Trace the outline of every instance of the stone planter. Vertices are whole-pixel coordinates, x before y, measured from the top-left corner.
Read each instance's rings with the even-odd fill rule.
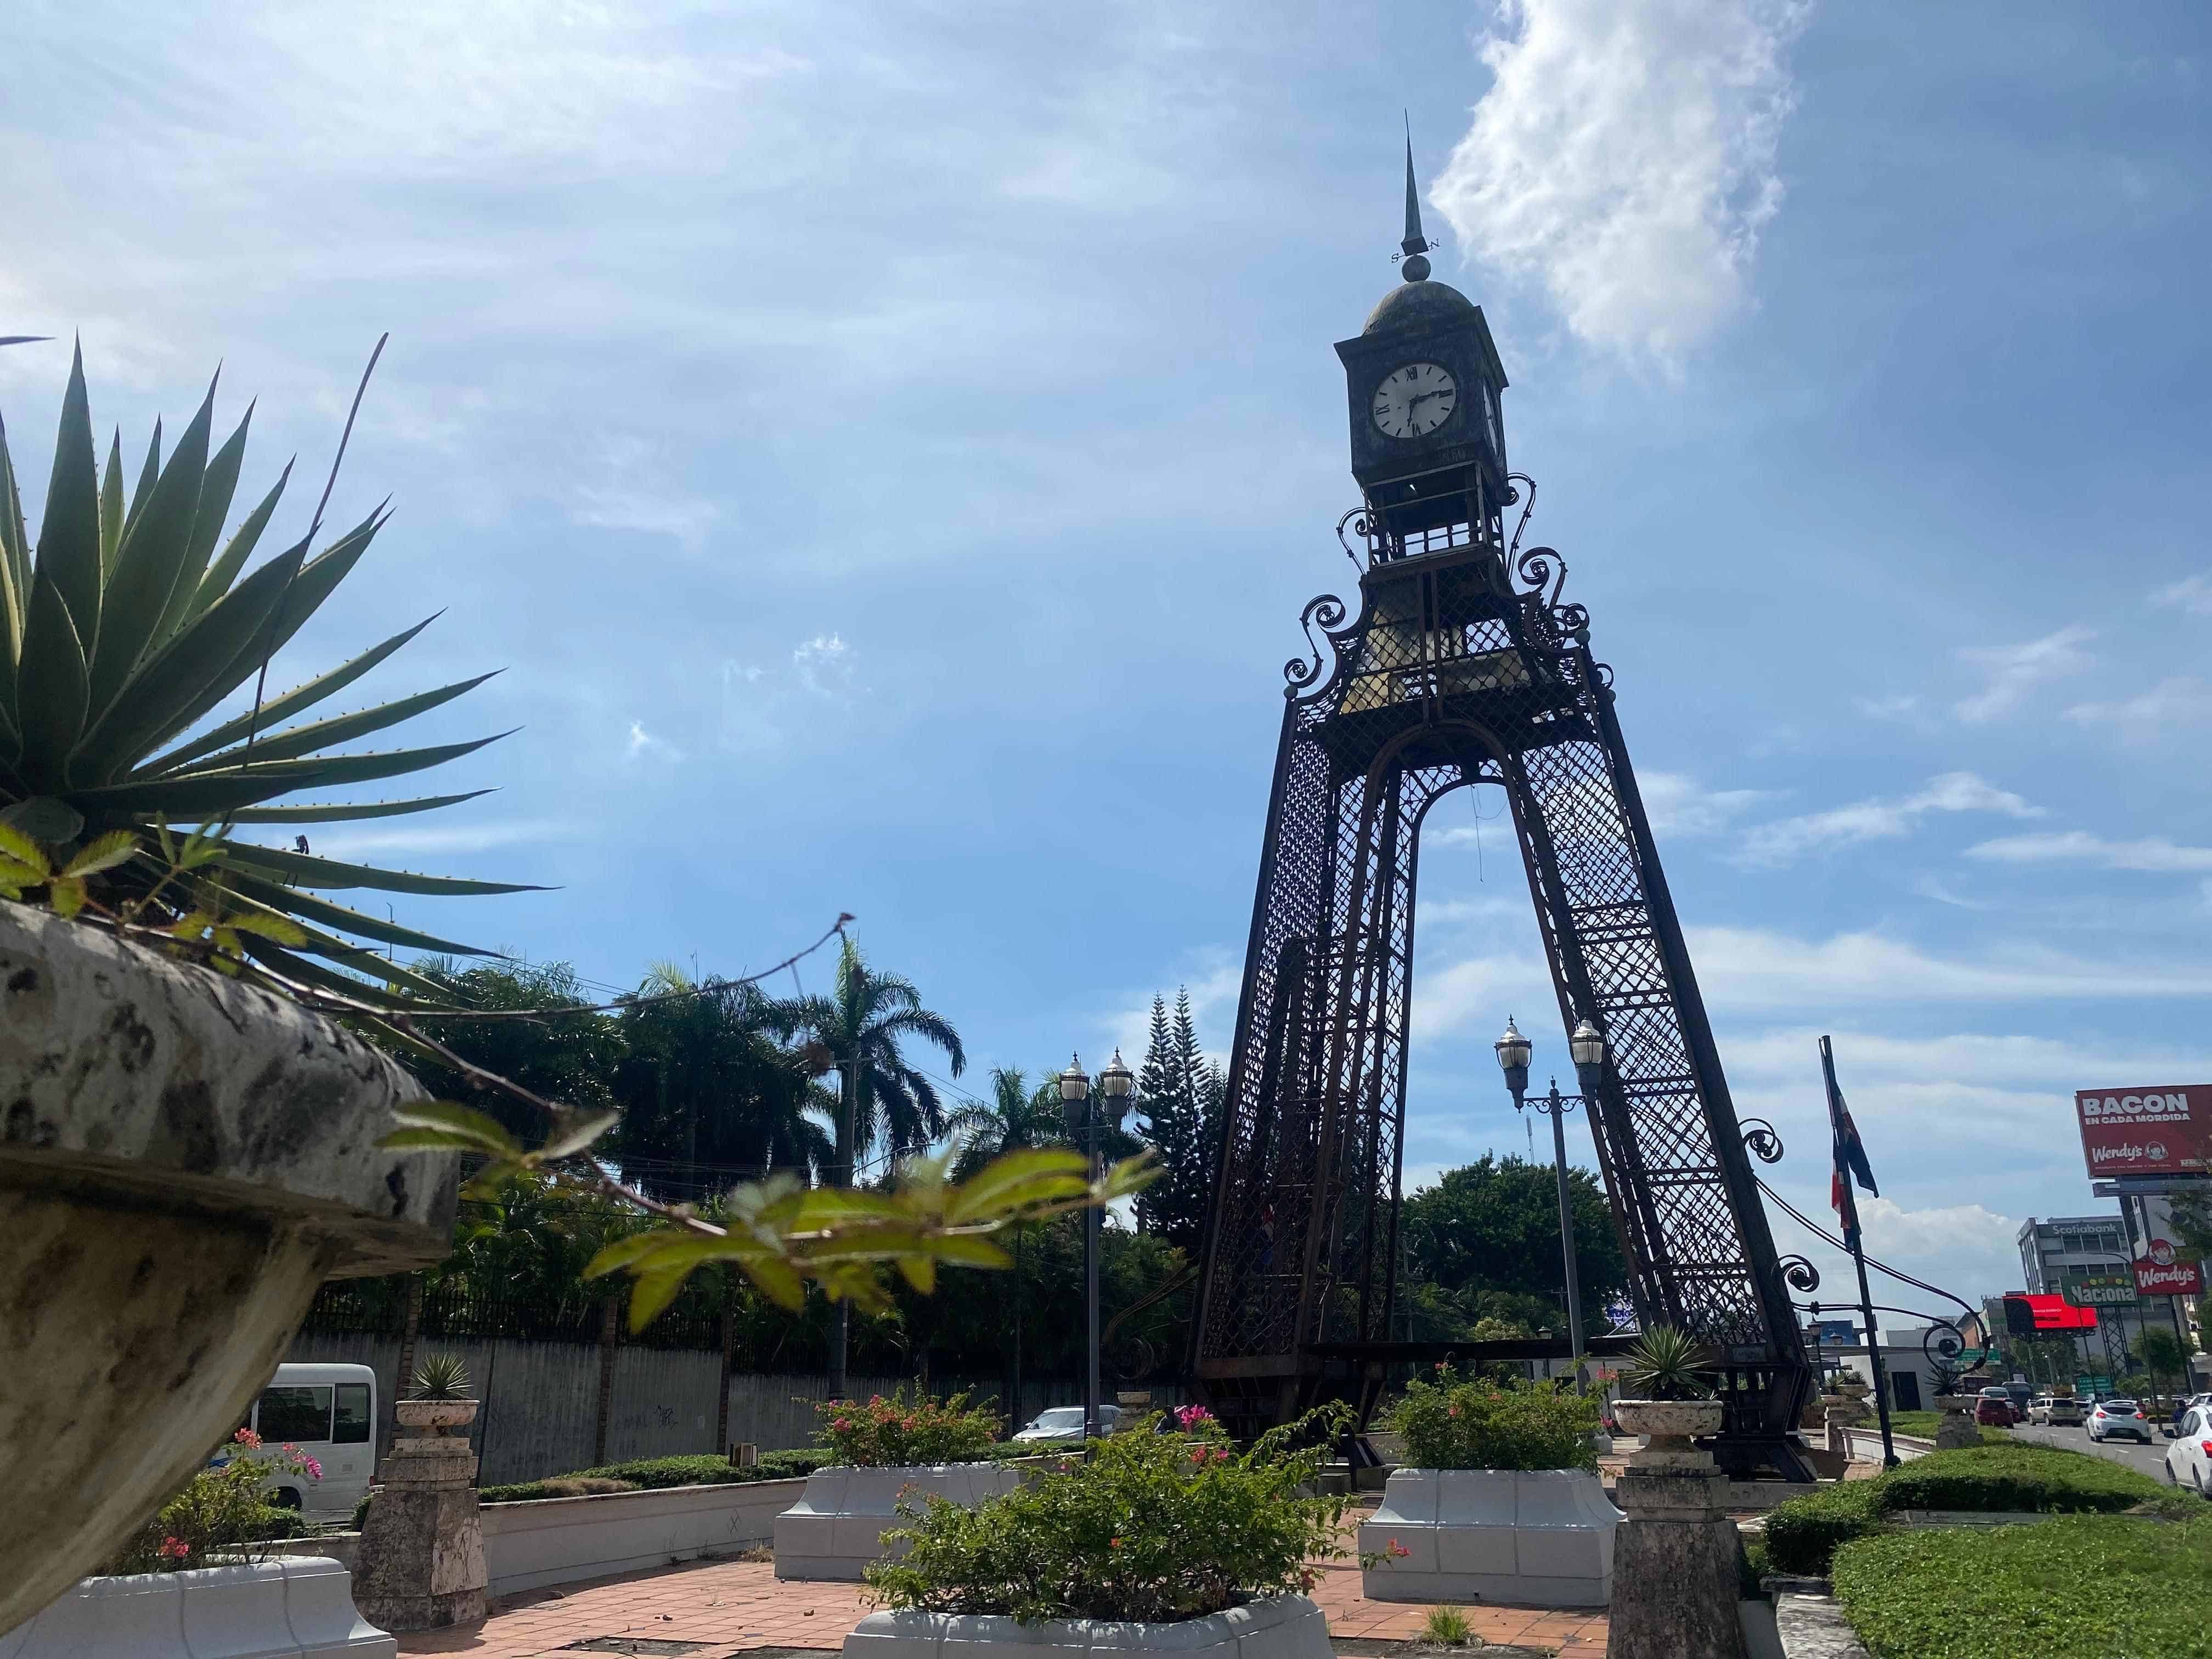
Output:
[[[1477,1600],[1549,1607],[1604,1607],[1611,1599],[1615,1529],[1621,1519],[1595,1474],[1577,1470],[1526,1471],[1399,1469],[1390,1476],[1379,1509],[1358,1529],[1358,1549],[1363,1555],[1382,1555],[1384,1562],[1363,1572],[1363,1594],[1373,1600],[1425,1602]]]
[[[966,1463],[925,1467],[823,1468],[809,1476],[799,1503],[776,1517],[774,1536],[776,1577],[781,1579],[860,1581],[867,1565],[888,1553],[879,1534],[908,1522],[896,1510],[902,1500],[918,1509],[924,1497],[936,1496],[971,1509],[1017,1487],[1018,1472],[994,1463]]]
[[[394,1402],[395,1419],[399,1427],[442,1436],[453,1428],[465,1426],[475,1420],[481,1403],[474,1400],[402,1400]]]
[[[1269,1598],[1199,1619],[1171,1623],[1096,1620],[1045,1621],[1025,1626],[1006,1616],[944,1614],[908,1611],[875,1613],[862,1620],[843,1641],[844,1659],[981,1659],[992,1648],[1004,1649],[1004,1659],[1079,1659],[1093,1653],[1210,1656],[1212,1659],[1333,1659],[1325,1617],[1318,1606],[1302,1595]]]
[[[323,1279],[404,1271],[449,1253],[457,1159],[378,1152],[394,1106],[422,1092],[381,1052],[284,1000],[11,902],[0,913],[0,1278],[10,1299],[0,1328],[0,1461],[9,1471],[9,1500],[0,1513],[0,1632],[15,1627],[95,1567],[208,1456],[270,1377]]]
[[[386,1659],[398,1653],[395,1640],[360,1617],[350,1597],[349,1575],[337,1562],[322,1558],[282,1557],[186,1571],[84,1579],[0,1642],[4,1659]]]
[[[1724,1409],[1720,1401],[1668,1401],[1622,1400],[1615,1402],[1616,1420],[1625,1431],[1644,1437],[1646,1444],[1626,1461],[1629,1468],[1641,1469],[1711,1468],[1711,1454],[1696,1449],[1692,1443],[1695,1437],[1717,1435],[1723,1426]]]

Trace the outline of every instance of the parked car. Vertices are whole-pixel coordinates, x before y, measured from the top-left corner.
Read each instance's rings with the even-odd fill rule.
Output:
[[[241,1426],[252,1428],[270,1450],[289,1445],[319,1468],[321,1474],[273,1473],[263,1485],[266,1501],[278,1507],[299,1510],[312,1520],[350,1515],[368,1490],[374,1465],[374,1431],[379,1396],[374,1372],[368,1365],[338,1363],[289,1363],[280,1365],[270,1384],[260,1392]]]
[[[2019,1419],[2010,1397],[2001,1395],[1994,1397],[1985,1392],[1976,1400],[1973,1414],[1977,1425],[2002,1427],[2012,1427]]]
[[[1085,1414],[1082,1406],[1048,1408],[1012,1437],[1014,1443],[1035,1446],[1080,1443],[1084,1438]],[[1127,1414],[1118,1406],[1101,1405],[1101,1429],[1107,1436],[1121,1431]]]
[[[2087,1427],[2089,1439],[2099,1442],[2117,1437],[2131,1438],[2148,1446],[2153,1437],[2150,1425],[2134,1400],[2115,1398],[2100,1401],[2089,1414]]]
[[[2045,1395],[2035,1397],[2030,1404],[2027,1418],[2030,1424],[2052,1426],[2080,1426],[2086,1421],[2087,1408],[2081,1400],[2070,1395]]]
[[[2166,1477],[2178,1486],[2194,1489],[2201,1496],[2212,1498],[2212,1406],[2200,1403],[2190,1406],[2184,1414],[2179,1436],[2165,1455]]]

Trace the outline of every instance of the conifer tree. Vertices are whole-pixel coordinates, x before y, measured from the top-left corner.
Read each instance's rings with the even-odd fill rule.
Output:
[[[1147,1052],[1139,1079],[1138,1091],[1151,1145],[1156,1148],[1165,1173],[1135,1201],[1140,1227],[1194,1253],[1199,1248],[1211,1196],[1212,1152],[1226,1082],[1200,1049],[1188,988],[1180,987],[1171,1017],[1163,998],[1155,998]]]

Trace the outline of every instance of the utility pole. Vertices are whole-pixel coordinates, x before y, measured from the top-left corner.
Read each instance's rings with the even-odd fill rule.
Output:
[[[850,1188],[854,1176],[858,1074],[857,1056],[848,1055],[840,1061],[841,1097],[836,1127],[836,1154],[839,1186]],[[833,1401],[847,1397],[850,1300],[841,1298],[833,1304],[829,1363],[829,1393]]]

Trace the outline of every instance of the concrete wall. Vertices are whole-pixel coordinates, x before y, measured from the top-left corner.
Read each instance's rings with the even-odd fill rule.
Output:
[[[482,1519],[489,1593],[492,1596],[670,1565],[674,1560],[733,1553],[771,1540],[775,1516],[799,1499],[806,1483],[791,1480],[691,1487],[484,1506]]]
[[[496,1340],[425,1338],[417,1352],[457,1352],[468,1366],[474,1391],[485,1403],[469,1434],[481,1460],[479,1483],[492,1486],[538,1479],[592,1466],[600,1358],[597,1345]],[[719,1353],[617,1346],[606,1462],[725,1450],[714,1444]],[[811,1445],[817,1422],[811,1402],[828,1397],[825,1376],[739,1374],[731,1378],[727,1437],[769,1450]],[[397,1336],[336,1334],[295,1337],[286,1360],[359,1363],[375,1369],[385,1400],[394,1387],[400,1343]],[[1080,1395],[1073,1382],[1024,1382],[1021,1423],[1050,1405],[1076,1403]],[[978,1401],[999,1401],[1000,1383],[944,1379],[932,1384],[940,1395],[967,1388]],[[891,1393],[902,1379],[855,1376],[850,1388],[859,1397]],[[1154,1389],[1154,1401],[1170,1404],[1182,1397],[1180,1389]]]

